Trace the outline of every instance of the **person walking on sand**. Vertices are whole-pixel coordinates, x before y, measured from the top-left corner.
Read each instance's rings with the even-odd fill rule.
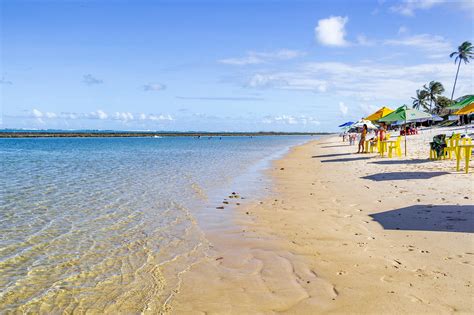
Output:
[[[358,148],[358,152],[356,153],[364,153],[364,149],[365,141],[367,133],[367,126],[368,125],[364,124],[361,132],[359,144]]]

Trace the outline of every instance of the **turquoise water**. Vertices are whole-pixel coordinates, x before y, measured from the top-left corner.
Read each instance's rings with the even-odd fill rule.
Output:
[[[311,137],[228,137],[208,139],[184,138],[69,138],[37,139],[0,139],[0,311],[43,312],[127,312],[132,313],[161,310],[179,284],[181,274],[205,256],[209,245],[203,230],[206,218],[223,216],[214,203],[238,181],[246,181],[245,189],[259,190],[260,170],[268,165],[268,161],[284,152],[291,146],[307,141]]]

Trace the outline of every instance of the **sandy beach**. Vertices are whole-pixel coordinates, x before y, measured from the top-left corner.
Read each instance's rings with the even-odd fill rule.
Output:
[[[455,160],[428,161],[428,143],[434,134],[444,132],[450,134],[451,130],[436,129],[408,138],[408,155],[401,158],[381,158],[374,154],[355,154],[356,148],[345,143],[337,136],[325,137],[294,148],[283,158],[274,162],[268,175],[273,179],[270,196],[264,200],[253,200],[251,204],[236,207],[234,228],[215,229],[206,235],[211,242],[212,252],[206,260],[194,265],[184,274],[182,283],[166,309],[177,314],[191,313],[248,314],[288,313],[294,314],[337,313],[382,314],[419,313],[474,313],[473,289],[474,275],[474,210],[473,199],[474,179],[473,164],[469,174],[455,171]]]

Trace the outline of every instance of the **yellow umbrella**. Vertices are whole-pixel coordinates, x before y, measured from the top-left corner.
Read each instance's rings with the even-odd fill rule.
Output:
[[[383,107],[381,108],[372,114],[366,117],[365,119],[367,120],[374,121],[378,120],[383,117],[393,112],[393,110],[389,108],[385,107]]]
[[[454,113],[456,115],[465,115],[469,114],[474,113],[474,102],[473,102],[468,105],[462,108]]]

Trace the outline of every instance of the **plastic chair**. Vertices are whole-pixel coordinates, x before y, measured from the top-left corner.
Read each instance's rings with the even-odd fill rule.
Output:
[[[378,137],[377,138],[376,140],[371,142],[370,145],[370,152],[373,153],[374,153],[376,149],[378,153],[380,150],[380,141]]]
[[[364,145],[364,152],[367,153],[369,152],[369,148],[371,144],[371,141],[369,140],[365,140]]]
[[[383,157],[385,152],[388,152],[388,145],[390,138],[390,134],[387,133],[384,140],[380,142],[379,147],[379,152],[381,156],[382,157]]]
[[[446,142],[447,145],[445,149],[444,147],[444,154],[443,152],[444,157],[448,156],[448,159],[452,159],[454,157],[453,153],[455,153],[456,148],[459,144],[460,140],[461,139],[460,134],[453,134]]]
[[[401,143],[401,136],[398,136],[396,141],[389,142],[388,149],[388,157],[391,158],[392,158],[392,152],[395,151],[395,152],[398,157],[400,157],[402,156]]]

